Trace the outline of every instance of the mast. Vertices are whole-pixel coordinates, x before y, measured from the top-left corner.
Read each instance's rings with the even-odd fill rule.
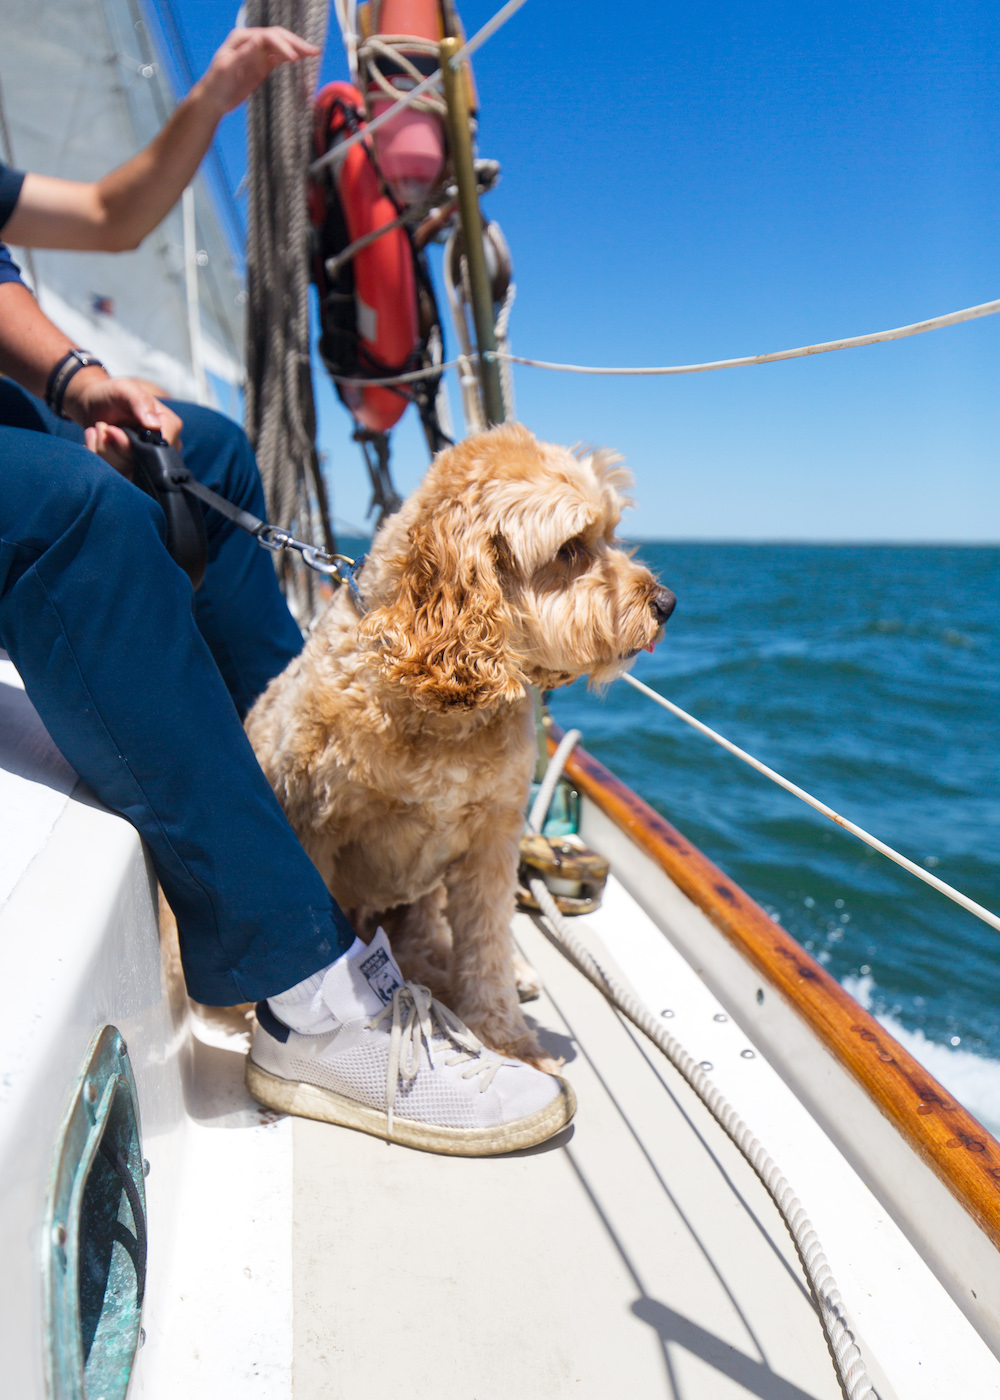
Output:
[[[470,286],[479,360],[479,376],[486,419],[489,426],[505,422],[506,418],[499,367],[495,358],[496,344],[492,295],[483,240],[483,221],[479,206],[473,157],[468,102],[464,66],[456,71],[451,61],[462,46],[460,38],[444,38],[440,45],[440,64],[448,113],[448,131],[459,202],[459,209]]]

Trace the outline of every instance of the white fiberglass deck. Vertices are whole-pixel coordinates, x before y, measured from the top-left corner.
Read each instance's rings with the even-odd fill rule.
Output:
[[[781,1400],[840,1395],[824,1341],[786,1230],[750,1169],[662,1056],[620,1019],[524,916],[518,917],[517,938],[548,989],[533,1011],[554,1050],[563,1055],[580,1104],[577,1122],[559,1143],[518,1157],[483,1161],[441,1160],[302,1121],[293,1125],[294,1233],[294,1396],[441,1396],[507,1400],[512,1396],[702,1400],[745,1395]],[[743,1058],[750,1044],[695,975],[614,880],[602,910],[586,922],[623,972],[660,994],[678,1036],[715,1066],[716,1078],[751,1122],[767,1117],[762,1133],[811,1212],[870,1357],[882,1400],[938,1396],[949,1378],[963,1377],[958,1390],[981,1397],[1000,1395],[1000,1366],[833,1146],[760,1057]]]
[[[839,1392],[817,1319],[785,1228],[756,1178],[678,1076],[564,960],[526,916],[517,917],[517,940],[545,979],[546,993],[531,1009],[551,1048],[563,1056],[581,1106],[573,1128],[549,1146],[502,1159],[470,1160],[434,1157],[322,1124],[284,1120],[267,1126],[239,1087],[242,1033],[226,1040],[222,1023],[199,1026],[202,1085],[199,1137],[202,1171],[225,1175],[228,1184],[189,1176],[173,1283],[142,1359],[143,1397],[249,1395],[275,1400],[387,1400],[399,1394],[449,1400],[604,1400],[610,1395],[662,1400],[835,1400]],[[577,924],[634,984],[641,978],[654,1002],[675,1011],[671,1024],[764,1138],[814,1217],[883,1400],[931,1400],[946,1392],[1000,1398],[1000,1365],[849,1165],[761,1056],[743,1057],[752,1045],[662,934],[612,878],[602,911]]]

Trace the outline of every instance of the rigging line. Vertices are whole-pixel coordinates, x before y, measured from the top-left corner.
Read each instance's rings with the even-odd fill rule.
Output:
[[[309,167],[309,176],[315,176],[329,164],[338,163],[352,146],[372,135],[386,123],[438,84],[441,77],[440,67],[409,91],[384,112],[367,124],[364,128],[329,150]],[[458,69],[463,61],[479,48],[518,10],[525,4],[527,0],[507,0],[506,4],[463,45],[451,60],[451,68]]]
[[[461,361],[457,359],[423,369],[397,375],[380,378],[348,377],[331,374],[330,378],[337,384],[366,387],[392,386],[412,382],[441,375],[446,371],[459,365]]]
[[[628,674],[623,674],[620,678],[655,702],[800,799],[885,856],[1000,932],[1000,917],[915,863],[811,795],[652,689]]]
[[[941,316],[889,330],[786,350],[711,362],[657,367],[597,367],[535,360],[502,352],[485,351],[484,357],[548,370],[593,375],[632,376],[660,376],[686,374],[769,363],[901,339],[999,313],[1000,300],[994,300]]]

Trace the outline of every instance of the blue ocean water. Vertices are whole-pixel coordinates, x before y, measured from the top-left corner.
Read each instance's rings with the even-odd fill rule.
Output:
[[[678,607],[655,654],[639,656],[633,674],[813,794],[989,908],[1000,909],[1000,548],[735,544],[645,542],[638,553],[678,595]],[[993,1127],[1000,1125],[1000,934],[871,850],[619,681],[601,696],[578,683],[550,697],[557,722],[582,728],[585,746],[712,858],[898,1035],[951,1090]]]

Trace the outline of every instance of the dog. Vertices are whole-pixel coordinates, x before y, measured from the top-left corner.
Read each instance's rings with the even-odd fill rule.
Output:
[[[360,936],[384,926],[405,976],[430,987],[493,1050],[552,1068],[520,1009],[511,933],[518,855],[536,747],[531,686],[548,691],[586,674],[599,685],[619,675],[642,649],[652,650],[674,605],[674,596],[614,540],[631,478],[612,451],[576,452],[539,441],[523,426],[504,425],[439,452],[414,495],[380,528],[359,578],[364,611],[342,587],[316,625],[300,654],[260,697],[246,720],[248,738],[297,835]]]

